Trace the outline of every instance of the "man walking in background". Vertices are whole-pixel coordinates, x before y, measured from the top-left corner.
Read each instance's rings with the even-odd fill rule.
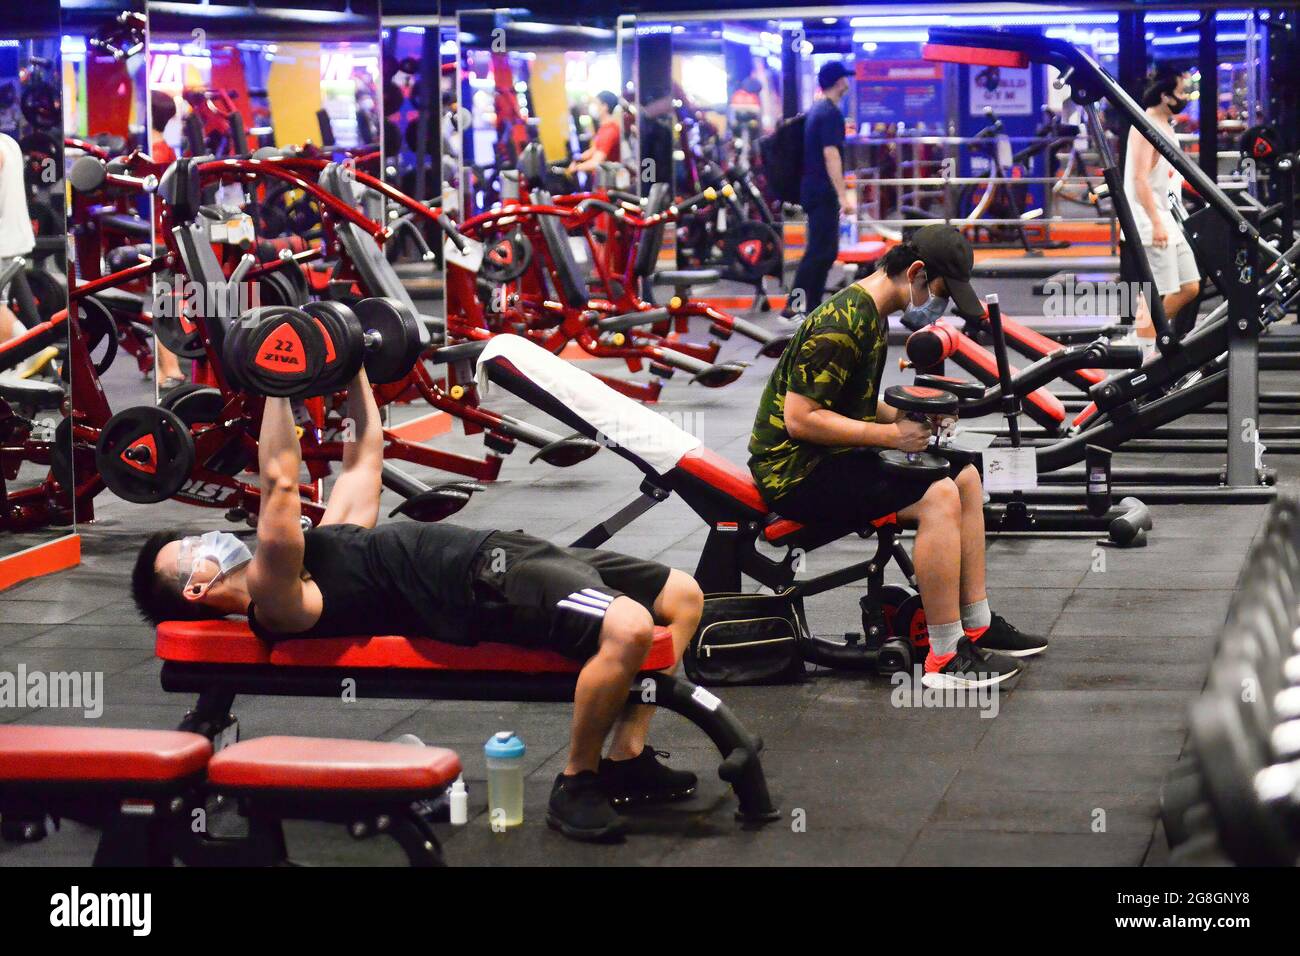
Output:
[[[800,185],[800,202],[806,214],[806,233],[804,254],[797,271],[789,300],[781,315],[787,319],[800,319],[818,306],[822,300],[829,271],[837,257],[839,249],[839,221],[841,210],[847,207],[843,160],[845,121],[840,106],[849,89],[850,70],[837,60],[823,64],[818,73],[818,83],[822,93],[806,114],[804,137],[803,170]]]

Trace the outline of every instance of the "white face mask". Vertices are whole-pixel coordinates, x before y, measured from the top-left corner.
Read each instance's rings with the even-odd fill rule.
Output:
[[[240,539],[229,532],[214,531],[198,536],[189,536],[181,540],[177,561],[177,578],[183,592],[195,596],[200,596],[224,577],[251,561],[252,553]],[[206,583],[193,583],[193,577],[209,563],[217,567],[217,573]]]

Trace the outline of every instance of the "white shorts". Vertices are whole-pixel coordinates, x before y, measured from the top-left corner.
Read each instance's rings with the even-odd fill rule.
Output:
[[[1177,292],[1182,285],[1200,281],[1201,277],[1190,243],[1181,243],[1176,245],[1171,243],[1162,248],[1145,243],[1143,247],[1149,262],[1158,294],[1164,296]]]

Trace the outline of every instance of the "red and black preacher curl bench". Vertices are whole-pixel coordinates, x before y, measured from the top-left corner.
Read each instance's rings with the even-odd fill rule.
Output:
[[[102,830],[94,861],[95,866],[170,866],[178,859],[188,866],[270,866],[288,863],[282,821],[292,819],[341,823],[355,839],[386,833],[400,845],[412,866],[444,866],[438,838],[415,804],[440,796],[462,770],[458,754],[446,749],[384,742],[270,736],[236,743],[214,754],[211,740],[195,732],[0,725],[0,809],[6,838],[40,839],[46,817],[73,819]],[[247,821],[247,835],[223,838],[207,834],[207,802],[218,795],[235,799]]]
[[[888,672],[909,671],[918,651],[929,644],[920,600],[914,589],[883,584],[888,562],[895,561],[909,582],[914,582],[914,567],[897,534],[897,516],[892,514],[861,528],[802,524],[771,513],[748,470],[730,462],[661,415],[613,391],[597,379],[516,335],[495,336],[478,359],[479,374],[632,462],[644,475],[638,498],[572,543],[578,547],[598,547],[654,506],[676,493],[710,528],[694,576],[706,594],[740,592],[744,575],[777,593],[786,592],[799,600],[857,581],[866,581],[866,594],[860,597],[865,639],[840,642],[806,634],[800,650],[807,661],[830,667]],[[853,534],[876,539],[876,546],[865,560],[795,583],[805,553]],[[760,550],[760,546],[785,550],[778,560]]]
[[[359,698],[571,702],[581,664],[554,652],[493,643],[463,646],[428,639],[391,636],[289,640],[270,646],[256,637],[242,620],[164,622],[157,628],[156,653],[163,662],[161,680],[164,691],[198,693],[198,701],[179,726],[209,739],[237,734],[237,722],[231,711],[236,694],[338,697],[348,688]],[[737,819],[750,824],[776,819],[759,756],[762,745],[716,696],[684,679],[658,672],[673,667],[675,659],[671,633],[658,627],[642,670],[630,689],[630,702],[654,705],[678,713],[705,733],[723,756],[718,775],[733,787],[738,799]]]

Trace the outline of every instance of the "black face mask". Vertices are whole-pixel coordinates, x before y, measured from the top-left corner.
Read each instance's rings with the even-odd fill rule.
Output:
[[[1178,96],[1170,94],[1173,103],[1168,105],[1171,112],[1175,114],[1179,114],[1186,108],[1190,101],[1188,98]]]

